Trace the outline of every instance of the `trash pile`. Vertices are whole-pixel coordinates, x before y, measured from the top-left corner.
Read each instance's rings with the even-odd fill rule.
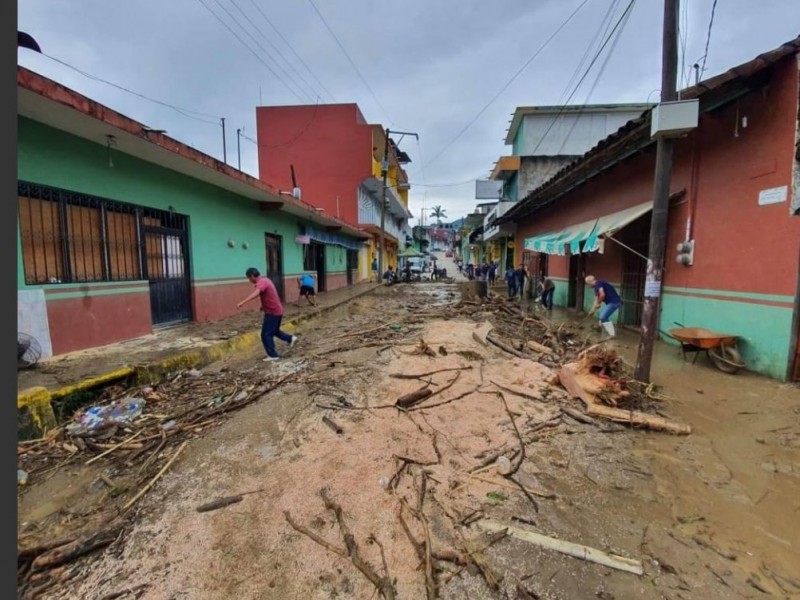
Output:
[[[183,371],[158,385],[129,389],[115,386],[104,391],[103,402],[77,412],[69,422],[49,432],[43,439],[18,442],[18,484],[30,487],[60,470],[80,462],[86,466],[97,464],[106,467],[98,477],[108,487],[98,509],[100,526],[89,531],[72,529],[68,538],[53,540],[47,531],[20,531],[18,567],[20,588],[29,592],[52,586],[68,576],[70,572],[61,567],[77,558],[112,542],[125,524],[128,512],[168,469],[191,438],[201,435],[206,428],[216,425],[230,412],[240,409],[297,376],[292,374],[266,379],[259,372],[226,372],[206,375],[198,371]]]

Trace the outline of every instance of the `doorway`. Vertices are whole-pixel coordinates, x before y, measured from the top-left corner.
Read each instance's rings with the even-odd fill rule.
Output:
[[[146,271],[150,289],[151,316],[154,326],[164,326],[187,321],[191,318],[191,301],[188,253],[188,221],[185,216],[167,212],[147,209],[142,211],[142,238],[144,249]]]
[[[275,234],[265,233],[266,258],[267,272],[267,278],[271,280],[277,291],[281,301],[285,301],[284,288],[283,260],[282,255],[282,236]]]
[[[312,243],[310,249],[314,256],[315,270],[316,270],[318,291],[323,292],[327,291],[326,280],[325,257],[325,245],[313,242]]]
[[[346,266],[347,286],[352,286],[354,282],[354,273],[358,268],[358,251],[354,250],[346,250]]]
[[[619,314],[619,321],[620,325],[637,329],[641,327],[644,304],[644,289],[646,277],[647,260],[641,256],[647,254],[649,245],[650,213],[635,221],[620,231],[614,237],[618,238],[620,243],[626,246],[620,246],[623,255],[622,260],[622,277],[620,289],[620,295],[622,302]],[[615,243],[613,239],[605,241],[607,246],[609,242]]]

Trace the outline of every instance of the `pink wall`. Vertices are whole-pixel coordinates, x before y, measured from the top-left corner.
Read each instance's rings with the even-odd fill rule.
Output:
[[[334,105],[258,107],[256,112],[259,149],[259,179],[283,190],[292,188],[290,165],[294,165],[303,200],[326,211],[327,215],[336,216],[352,224],[358,224],[357,190],[361,181],[370,176],[372,169],[372,131],[355,103]],[[339,211],[337,215],[337,195],[339,199]]]
[[[670,209],[665,285],[794,296],[800,250],[800,218],[790,216],[789,201],[769,206],[758,206],[759,191],[788,184],[791,197],[795,138],[798,110],[798,73],[796,59],[792,56],[778,64],[768,85],[714,112],[701,115],[699,131],[675,143],[671,192],[686,190],[684,198]],[[651,149],[626,160],[561,198],[551,207],[518,224],[517,263],[520,259],[525,237],[556,230],[635,205],[652,199],[655,149]],[[621,251],[613,242],[606,242],[604,254],[590,253],[587,258],[587,272],[618,282],[621,276]],[[687,269],[675,263],[675,245],[684,239],[690,206],[693,200],[696,204],[693,236],[696,241],[695,265]],[[550,275],[567,278],[568,274],[568,257],[550,256]],[[737,110],[740,118],[747,116],[747,127],[736,130]],[[693,153],[696,161],[696,182],[691,178]]]

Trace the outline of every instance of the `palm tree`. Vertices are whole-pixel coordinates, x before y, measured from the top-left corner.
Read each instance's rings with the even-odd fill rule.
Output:
[[[437,226],[440,227],[442,226],[442,219],[446,217],[446,211],[439,205],[437,205],[432,208],[431,217],[437,220]]]

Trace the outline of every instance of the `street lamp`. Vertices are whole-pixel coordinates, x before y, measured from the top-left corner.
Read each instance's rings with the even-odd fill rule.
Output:
[[[385,223],[387,199],[388,183],[389,151],[389,136],[393,134],[414,136],[419,141],[418,134],[410,132],[392,131],[388,128],[385,129],[385,143],[383,160],[381,165],[382,179],[383,186],[382,191],[381,221],[380,228],[380,241],[378,271],[380,277],[383,277],[384,270],[385,238]]]

